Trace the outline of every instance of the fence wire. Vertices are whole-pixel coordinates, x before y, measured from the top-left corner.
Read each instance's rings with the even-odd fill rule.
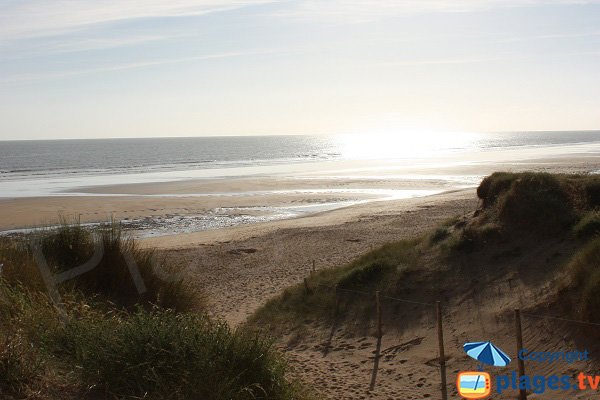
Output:
[[[438,347],[437,325],[441,323],[445,342],[452,343],[451,351],[447,352],[444,361],[450,360],[450,373],[446,383],[449,398],[459,397],[455,382],[458,371],[476,370],[478,363],[461,352],[463,344],[471,339],[464,336],[465,327],[453,324],[455,314],[443,314],[441,322],[436,319],[436,303],[385,295],[376,292],[330,285],[318,284],[314,287],[319,290],[328,290],[335,293],[337,310],[330,310],[335,316],[326,348],[328,352],[353,351],[359,360],[355,368],[362,373],[362,385],[366,385],[369,368],[375,390],[390,391],[395,398],[411,398],[415,393],[413,385],[417,385],[421,394],[427,394],[433,398],[440,398],[441,382],[441,359]],[[495,296],[467,296],[459,302],[462,321],[467,321],[471,334],[479,335],[476,339],[494,340],[494,344],[512,354],[523,349],[537,353],[556,353],[557,349],[564,350],[584,351],[577,338],[571,338],[573,324],[591,329],[600,337],[600,323],[531,312],[520,312],[520,320],[522,328],[523,348],[517,350],[515,314],[506,310],[506,306],[496,307],[502,312],[489,312],[483,304],[487,302],[500,302],[506,293],[520,292],[513,281],[508,280],[493,288]],[[524,361],[524,374],[530,376],[568,376],[574,382],[579,371],[590,371],[595,367],[590,360],[575,360],[567,362],[541,362],[529,359]],[[532,293],[533,299],[521,294],[512,297],[514,306],[523,308],[544,296],[543,288]],[[494,399],[513,399],[519,397],[519,390],[509,389],[500,394],[492,392]],[[493,372],[519,375],[517,353],[511,364],[504,370]],[[359,311],[348,307],[358,298],[368,298],[366,309]],[[559,393],[564,397],[581,396],[582,391],[572,388]],[[381,310],[382,324],[382,335],[378,338],[378,306]],[[540,396],[533,385],[526,394],[533,397]],[[352,337],[358,346],[349,344]],[[410,368],[397,368],[405,363]],[[429,357],[422,357],[422,353],[427,353]]]

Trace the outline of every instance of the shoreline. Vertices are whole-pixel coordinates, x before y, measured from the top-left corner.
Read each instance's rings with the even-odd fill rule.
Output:
[[[517,172],[527,170],[548,172],[595,173],[600,170],[600,157],[591,155],[585,157],[549,157],[530,160],[493,162],[491,160],[433,167],[385,165],[369,168],[364,166],[357,168],[315,170],[288,177],[277,175],[263,175],[240,177],[191,179],[157,183],[117,184],[78,188],[78,193],[37,197],[0,198],[0,232],[41,226],[56,225],[60,216],[86,224],[104,222],[112,218],[122,221],[135,237],[168,237],[179,234],[184,235],[245,225],[256,226],[265,223],[316,216],[325,211],[344,210],[363,204],[402,201],[452,191],[476,187],[482,177],[498,170]],[[212,233],[216,236],[224,236],[219,233]]]
[[[434,207],[440,203],[455,200],[471,198],[474,194],[474,189],[457,189],[435,194],[407,199],[372,201],[366,203],[347,206],[299,217],[261,223],[228,227],[219,229],[149,238],[144,238],[139,241],[145,246],[165,250],[182,250],[200,245],[208,245],[241,241],[254,237],[268,234],[274,231],[286,229],[307,229],[337,226],[343,228],[343,224],[375,217],[379,215],[394,215],[398,213],[417,210],[421,207]]]
[[[237,326],[269,299],[279,294],[286,288],[301,282],[303,278],[309,275],[314,261],[316,270],[343,265],[370,250],[386,243],[422,234],[454,216],[468,214],[474,211],[478,203],[474,190],[468,189],[419,198],[384,202],[374,202],[300,218],[166,237],[141,239],[142,246],[157,249],[176,264],[189,269],[190,278],[207,296],[209,312],[214,316],[223,319],[233,326]]]

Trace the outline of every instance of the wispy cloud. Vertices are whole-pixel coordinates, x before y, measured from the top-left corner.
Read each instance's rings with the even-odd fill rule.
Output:
[[[526,7],[544,5],[573,5],[600,4],[600,0],[413,0],[391,1],[355,0],[299,0],[268,14],[277,17],[310,18],[324,19],[333,17],[339,21],[352,21],[357,22],[370,20],[380,17],[394,15],[427,13],[432,12],[466,12],[497,8],[503,8]]]
[[[536,35],[513,37],[511,37],[498,41],[507,43],[524,41],[529,40],[544,40],[567,39],[586,38],[600,36],[600,29],[595,31],[579,32],[557,33],[553,33],[541,35]]]
[[[451,65],[474,64],[493,62],[506,61],[521,61],[538,59],[570,57],[587,56],[596,56],[600,55],[600,51],[576,51],[572,52],[554,52],[541,55],[509,54],[501,54],[496,56],[484,57],[447,58],[423,60],[425,59],[403,60],[376,63],[377,66],[388,67],[403,67],[420,66]]]
[[[98,24],[143,18],[187,16],[199,15],[235,9],[252,5],[276,2],[276,0],[143,0],[32,0],[0,0],[0,41],[61,34]]]
[[[83,29],[97,24],[146,18],[189,16],[200,15],[237,9],[254,5],[280,3],[278,9],[269,11],[268,15],[283,17],[340,18],[353,20],[371,19],[378,16],[407,13],[440,12],[463,12],[489,8],[531,6],[549,4],[585,4],[600,3],[600,0],[400,0],[396,1],[372,0],[166,0],[0,0],[0,42],[9,40],[62,34]]]
[[[180,39],[192,36],[191,34],[174,34],[169,33],[161,34],[143,34],[129,33],[131,34],[118,36],[104,36],[81,38],[75,35],[71,35],[67,37],[61,36],[57,38],[49,38],[24,45],[20,42],[9,45],[0,46],[6,50],[6,54],[2,58],[6,60],[12,60],[56,54],[65,54],[86,51],[102,50],[113,49],[121,47],[135,46],[150,43],[176,39]]]
[[[127,70],[165,65],[207,60],[233,58],[248,56],[273,54],[279,51],[272,49],[266,49],[262,50],[257,50],[242,52],[230,52],[201,55],[177,58],[151,60],[127,63],[92,68],[48,73],[27,73],[19,74],[0,79],[0,83],[8,84],[53,79],[59,79],[74,76]]]

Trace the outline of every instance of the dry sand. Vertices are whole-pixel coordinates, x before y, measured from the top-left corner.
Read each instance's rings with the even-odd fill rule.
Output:
[[[424,233],[451,217],[470,214],[476,209],[477,201],[474,191],[470,189],[423,198],[390,202],[377,202],[292,220],[163,238],[145,239],[144,244],[162,247],[167,254],[184,265],[191,265],[191,277],[209,295],[209,312],[236,327],[270,298],[280,293],[285,288],[302,282],[303,278],[309,276],[313,259],[317,269],[343,265],[375,246]],[[439,398],[440,375],[437,365],[437,340],[433,306],[399,303],[407,315],[405,326],[397,321],[385,322],[382,352],[375,390],[369,390],[373,367],[375,344],[374,329],[359,333],[347,325],[337,327],[325,326],[316,321],[306,320],[304,329],[289,332],[278,339],[278,345],[290,360],[294,373],[329,399],[410,399]],[[465,277],[465,291],[461,292],[461,282],[439,282],[449,287],[444,320],[446,350],[448,358],[448,384],[450,399],[457,398],[454,382],[459,371],[471,370],[477,367],[462,351],[462,344],[467,341],[491,340],[511,354],[515,349],[512,309],[542,302],[551,292],[552,283],[529,276],[514,276],[514,272],[488,271],[480,276]],[[526,345],[537,350],[576,349],[577,344],[564,323],[528,318],[523,322]],[[529,372],[547,375],[557,373],[592,372],[589,365],[580,363],[567,366],[534,365]],[[487,285],[489,296],[466,289],[480,284]],[[544,394],[543,398],[554,399],[565,398],[562,392]],[[494,398],[516,398],[512,390]],[[395,307],[399,304],[391,300],[384,300],[383,307]],[[594,391],[587,391],[576,398],[593,398]],[[423,278],[438,272],[423,270]],[[526,258],[518,268],[528,268]],[[363,296],[349,292],[348,296]]]
[[[208,294],[210,311],[214,315],[224,319],[234,326],[240,324],[260,306],[287,287],[299,283],[310,274],[313,259],[317,270],[342,265],[372,248],[388,242],[424,233],[449,217],[473,212],[477,204],[473,189],[422,198],[385,202],[377,202],[292,220],[163,238],[146,239],[146,245],[163,247],[170,257],[184,265],[191,265],[192,278]],[[286,353],[299,377],[318,389],[330,399],[358,399],[362,398],[407,399],[405,393],[416,393],[416,398],[423,398],[420,392],[429,393],[437,378],[433,376],[421,387],[411,387],[408,391],[400,388],[405,380],[393,381],[399,376],[410,380],[414,372],[406,371],[401,357],[397,359],[393,350],[382,364],[380,383],[376,392],[368,394],[366,390],[369,383],[372,366],[373,337],[336,337],[333,343],[334,347],[327,357],[323,357],[322,348],[326,329],[312,333],[313,337],[298,347],[287,347],[289,338],[281,338],[279,344]],[[426,361],[434,357],[430,351],[433,339],[429,338],[419,347],[421,355],[411,355],[413,360]],[[407,335],[419,342],[422,332]],[[423,383],[420,377],[415,379],[417,384]],[[434,368],[426,366],[427,371]]]
[[[260,306],[287,287],[299,283],[310,274],[313,259],[317,270],[342,265],[378,245],[424,233],[453,216],[470,214],[476,209],[477,201],[474,190],[463,190],[419,199],[372,203],[293,220],[164,238],[149,239],[144,242],[151,246],[159,245],[173,258],[192,267],[191,279],[198,283],[209,296],[211,313],[226,320],[233,326],[240,324]],[[358,332],[352,329],[352,324],[333,328],[307,319],[304,329],[289,332],[278,339],[278,347],[284,351],[294,370],[294,374],[329,399],[409,399],[440,398],[439,390],[440,376],[436,358],[438,354],[434,307],[400,302],[385,299],[382,307],[403,307],[407,322],[385,321],[382,351],[375,389],[370,391],[376,342],[374,329]],[[527,275],[515,276],[513,271],[489,271],[482,265],[482,275],[465,277],[465,290],[461,291],[462,282],[438,282],[448,288],[444,317],[449,399],[457,398],[454,382],[459,371],[473,370],[477,365],[462,353],[462,344],[468,341],[492,340],[512,355],[515,347],[512,310],[550,301],[552,282]],[[526,346],[539,351],[573,350],[577,348],[577,340],[570,336],[568,324],[556,321],[525,318],[523,324]],[[528,366],[528,373],[548,376],[553,373],[574,375],[578,371],[593,372],[596,364],[578,363],[566,366],[560,364]],[[594,390],[578,393],[567,393],[570,398],[594,398]],[[546,393],[541,398],[560,399],[566,395],[560,392]],[[431,279],[438,272],[424,270],[422,280]],[[514,390],[493,398],[515,399]],[[528,258],[524,258],[515,268],[525,270],[528,266]],[[484,285],[490,293],[473,291],[473,285]],[[363,296],[348,292],[347,296]],[[540,398],[530,394],[530,399]],[[509,374],[515,369],[507,368]]]

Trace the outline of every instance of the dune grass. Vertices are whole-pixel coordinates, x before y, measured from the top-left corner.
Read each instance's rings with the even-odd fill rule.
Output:
[[[373,293],[378,290],[387,295],[404,295],[405,286],[404,277],[416,270],[420,261],[420,248],[427,245],[428,240],[421,238],[390,243],[366,253],[355,261],[344,266],[319,271],[308,278],[309,291],[301,284],[288,288],[279,296],[269,301],[252,316],[248,322],[249,326],[266,329],[277,334],[282,332],[281,327],[299,329],[307,320],[312,320],[329,322],[334,318],[343,318],[350,315],[363,321],[367,327],[372,316]],[[336,315],[335,310],[340,311]]]
[[[445,239],[451,234],[449,229],[445,226],[441,226],[434,230],[430,237],[430,242],[433,243],[437,243],[444,240]]]
[[[530,172],[519,173],[497,172],[483,179],[476,192],[481,201],[481,207],[457,237],[456,235],[446,246],[452,251],[472,251],[507,239],[526,236],[535,237],[566,237],[573,233],[578,237],[584,239],[595,234],[600,228],[600,219],[596,210],[600,205],[600,176],[538,173]]]
[[[573,230],[576,236],[583,239],[595,236],[600,234],[600,212],[596,211],[591,211],[586,213],[574,227]]]
[[[600,306],[600,237],[587,245],[585,241],[599,232],[600,224],[597,209],[600,205],[600,176],[535,173],[517,173],[499,172],[485,178],[477,190],[482,205],[472,216],[465,218],[455,217],[441,224],[426,236],[392,243],[371,251],[350,264],[318,272],[308,278],[309,291],[301,284],[288,289],[280,296],[270,301],[256,313],[250,321],[253,326],[268,326],[279,334],[282,326],[298,330],[310,321],[330,323],[334,317],[343,323],[344,318],[357,318],[366,327],[373,321],[373,291],[380,290],[383,296],[406,298],[428,302],[442,299],[451,284],[444,289],[439,282],[446,280],[463,282],[465,274],[474,273],[473,265],[495,265],[489,268],[503,268],[508,271],[516,257],[526,257],[530,246],[540,256],[539,263],[533,263],[531,267],[539,269],[540,275],[563,271],[573,278],[567,286],[577,294],[571,299],[563,299],[564,303],[572,301],[576,309],[571,316],[597,322]],[[556,243],[572,243],[577,253],[570,259],[554,261],[555,248],[543,244],[549,240]],[[430,271],[441,271],[427,275],[422,265],[428,265]],[[398,318],[391,316],[385,320],[393,321]],[[346,290],[355,291],[338,296]],[[368,293],[364,297],[356,292]]]
[[[121,307],[130,307],[141,304],[155,305],[180,311],[202,310],[204,300],[202,294],[182,278],[175,275],[183,269],[171,264],[151,249],[141,249],[136,241],[124,234],[118,222],[112,222],[88,229],[77,223],[63,222],[58,229],[41,229],[32,233],[50,270],[54,274],[76,268],[91,259],[98,250],[102,256],[92,270],[59,285],[61,290],[67,292],[77,291],[87,296],[95,296]],[[42,291],[45,287],[33,252],[32,237],[18,241],[4,239],[0,241],[0,262],[4,263],[3,275],[8,282],[17,282],[29,288]],[[130,269],[130,262],[139,272],[145,290],[142,294],[134,282]],[[169,280],[161,279],[162,273],[172,273],[174,278]]]
[[[195,399],[218,400],[272,399],[277,400],[308,399],[312,396],[296,382],[287,378],[288,366],[268,338],[243,329],[234,330],[204,314],[200,294],[181,279],[164,280],[155,273],[154,251],[139,248],[135,241],[124,235],[115,223],[90,229],[68,223],[55,230],[36,232],[45,257],[53,273],[65,271],[87,261],[101,245],[103,255],[96,268],[60,286],[62,302],[59,307],[51,301],[39,273],[29,240],[0,240],[0,263],[4,264],[0,278],[0,398],[10,400],[27,398],[61,400],[112,398],[117,399],[180,400]],[[134,258],[148,292],[139,294],[128,272],[127,257]],[[162,269],[178,271],[177,266],[169,265],[162,259]]]
[[[287,383],[285,376],[287,367],[283,360],[273,348],[270,341],[255,334],[241,330],[232,330],[225,324],[212,321],[208,317],[191,314],[178,314],[170,310],[157,309],[149,311],[141,309],[131,314],[118,314],[88,313],[69,320],[67,324],[53,334],[53,350],[71,362],[80,373],[81,378],[85,385],[118,398],[175,399],[293,399],[300,394],[299,388]]]
[[[572,295],[570,302],[573,314],[577,317],[588,321],[599,322],[600,312],[600,238],[595,238],[591,240],[574,255],[568,264],[566,269],[569,279],[568,286],[571,290]]]

